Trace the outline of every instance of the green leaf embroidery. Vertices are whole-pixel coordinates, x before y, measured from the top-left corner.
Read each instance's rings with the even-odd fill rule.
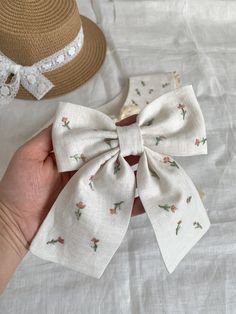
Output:
[[[89,179],[90,183],[89,181],[89,185],[92,191],[95,191],[94,184],[93,179],[94,181],[94,176],[91,176]]]
[[[164,136],[157,136],[156,139],[156,144],[154,145],[159,145],[160,141],[162,141],[167,138]]]
[[[84,163],[85,162],[87,161],[87,157],[83,154],[78,155],[80,154],[75,154],[69,157],[73,159],[77,162],[81,159]]]
[[[165,204],[163,205],[158,205],[159,207],[167,211],[169,211],[169,208],[174,214],[175,212],[177,209],[177,207],[173,204],[171,205]]]
[[[176,235],[178,235],[180,228],[181,230],[182,225],[182,221],[181,220],[177,222],[176,233]]]
[[[47,242],[46,244],[49,245],[47,244],[51,244],[55,245],[57,243],[64,244],[64,239],[59,236],[57,239],[53,239]]]
[[[138,88],[135,89],[135,90],[138,95],[141,96],[141,94]]]
[[[145,86],[146,85],[144,81],[141,81],[142,86]]]
[[[181,110],[181,114],[183,118],[184,121],[185,119],[185,117],[187,112],[184,108],[187,106],[183,104],[180,104],[176,107]]]
[[[192,196],[190,196],[186,199],[186,203],[190,203],[192,198]]]
[[[198,228],[203,229],[200,223],[198,222],[194,222],[193,225],[195,228],[196,230]]]

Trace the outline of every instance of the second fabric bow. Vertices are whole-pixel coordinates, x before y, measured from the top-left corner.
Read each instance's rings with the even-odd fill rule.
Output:
[[[53,127],[53,144],[59,172],[78,170],[60,194],[33,241],[30,250],[36,255],[47,260],[53,261],[97,278],[101,276],[112,257],[120,245],[126,233],[129,224],[136,188],[143,205],[153,227],[164,261],[169,272],[172,272],[180,261],[209,228],[210,223],[198,193],[192,182],[182,168],[171,156],[187,156],[203,154],[207,154],[207,148],[205,126],[201,110],[191,86],[187,86],[161,96],[142,110],[137,117],[136,123],[123,127],[119,127],[107,116],[99,111],[68,103],[61,103],[57,111]],[[132,169],[124,158],[129,155],[140,155],[137,173],[137,183]]]

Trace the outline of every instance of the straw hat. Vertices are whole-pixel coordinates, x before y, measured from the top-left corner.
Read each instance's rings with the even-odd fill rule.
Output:
[[[56,86],[44,97],[47,98],[67,93],[79,87],[91,78],[99,69],[104,61],[106,50],[106,43],[104,35],[97,25],[87,18],[80,15],[75,0],[0,0],[0,51],[16,63],[26,66],[30,66],[43,59],[62,49],[75,39],[80,30],[82,24],[84,33],[84,44],[82,49],[78,55],[71,61],[60,68],[43,74]],[[17,98],[28,99],[34,99],[34,97],[21,86]]]

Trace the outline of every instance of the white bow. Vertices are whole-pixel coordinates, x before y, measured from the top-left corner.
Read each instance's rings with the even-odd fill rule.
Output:
[[[61,50],[31,66],[24,66],[17,64],[13,61],[0,52],[0,104],[7,104],[11,102],[11,100],[15,98],[18,92],[21,85],[38,100],[42,99],[54,86],[52,82],[45,77],[42,73],[52,71],[61,67],[66,64],[72,60],[78,55],[81,50],[83,46],[84,39],[83,28],[81,27],[80,31],[74,40]],[[13,73],[13,76],[10,80],[10,82],[7,81]]]
[[[137,117],[136,123],[124,127],[118,126],[106,115],[96,110],[68,103],[61,103],[58,108],[53,126],[53,144],[59,172],[70,171],[79,169],[66,186],[59,196],[39,230],[31,245],[30,250],[36,255],[47,260],[53,261],[97,278],[101,276],[112,257],[120,245],[126,233],[130,220],[136,187],[140,198],[153,227],[164,261],[169,272],[172,272],[180,261],[209,228],[210,222],[198,193],[192,182],[182,168],[170,155],[183,156],[206,154],[207,148],[205,126],[201,110],[191,86],[187,86],[161,96],[144,108]],[[132,154],[140,156],[137,172],[137,183],[131,168],[124,157]]]

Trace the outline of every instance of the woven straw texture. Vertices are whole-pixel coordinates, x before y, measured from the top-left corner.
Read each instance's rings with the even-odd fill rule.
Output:
[[[47,98],[65,94],[77,88],[89,80],[100,68],[104,60],[106,52],[106,43],[104,35],[97,25],[87,18],[80,15],[75,0],[0,0],[0,50],[7,56],[18,64],[29,66],[54,53],[63,48],[75,38],[79,31],[82,23],[85,37],[84,41],[84,45],[79,55],[69,63],[58,69],[44,74],[56,86],[44,97]],[[16,98],[29,99],[35,99],[22,86]]]

